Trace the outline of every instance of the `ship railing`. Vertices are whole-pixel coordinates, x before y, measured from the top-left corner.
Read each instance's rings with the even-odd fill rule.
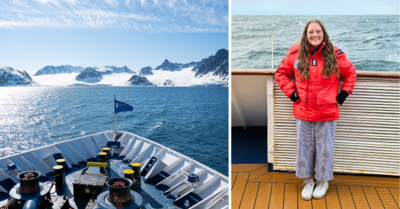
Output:
[[[356,83],[353,94],[348,97],[343,105],[339,107],[340,117],[337,123],[335,142],[335,153],[334,172],[339,173],[370,174],[396,176],[400,176],[400,97],[399,72],[363,71],[358,71]],[[232,117],[232,126],[243,126],[246,130],[246,126],[268,126],[268,163],[273,165],[273,170],[295,171],[296,167],[297,137],[295,119],[293,115],[292,103],[277,85],[274,74],[276,70],[268,69],[235,69],[231,71],[232,75],[231,83],[232,107],[231,111]]]

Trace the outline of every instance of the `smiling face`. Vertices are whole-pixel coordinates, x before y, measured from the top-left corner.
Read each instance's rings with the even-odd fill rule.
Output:
[[[324,36],[321,26],[317,23],[310,23],[307,29],[307,38],[308,42],[312,45],[315,50],[317,50],[319,45],[320,45],[323,40],[323,34]]]

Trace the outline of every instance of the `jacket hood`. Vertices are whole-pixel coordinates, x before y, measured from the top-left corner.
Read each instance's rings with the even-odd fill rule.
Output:
[[[289,48],[289,53],[294,53],[298,51],[299,49],[299,44],[296,44],[292,46]]]

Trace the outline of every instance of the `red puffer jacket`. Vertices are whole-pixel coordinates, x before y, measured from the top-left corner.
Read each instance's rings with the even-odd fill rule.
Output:
[[[336,97],[338,93],[338,89],[339,79],[332,75],[326,79],[324,78],[322,73],[324,64],[322,50],[325,44],[323,41],[317,52],[311,47],[311,52],[309,57],[310,67],[310,75],[308,80],[301,81],[301,73],[298,77],[299,70],[297,69],[299,44],[295,45],[289,48],[289,52],[282,61],[275,73],[275,76],[278,84],[284,93],[290,98],[291,94],[295,91],[297,92],[300,99],[299,103],[293,102],[293,114],[296,118],[308,121],[320,121],[335,120],[339,119],[339,111],[336,105]],[[347,91],[351,95],[356,81],[356,70],[351,61],[347,60],[345,53],[335,46],[334,49],[338,62],[340,73],[340,77],[344,79],[341,89]],[[295,83],[289,79],[295,74]]]

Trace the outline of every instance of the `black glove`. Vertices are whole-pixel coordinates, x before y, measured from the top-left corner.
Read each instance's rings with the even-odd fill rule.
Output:
[[[342,91],[338,94],[336,99],[339,104],[342,105],[349,94],[347,91],[343,90],[340,90]]]
[[[290,98],[293,102],[297,102],[299,99],[298,93],[295,91],[291,94]]]

